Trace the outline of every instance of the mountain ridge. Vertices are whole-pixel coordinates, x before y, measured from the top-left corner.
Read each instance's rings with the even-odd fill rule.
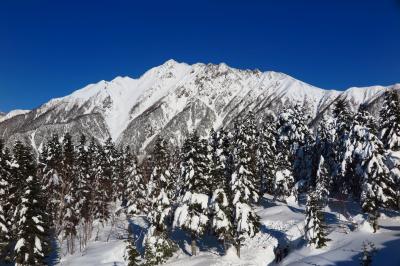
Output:
[[[296,79],[286,74],[278,72],[231,68],[223,62],[217,65],[198,63],[191,65],[170,60],[163,64],[150,69],[136,79],[118,76],[110,81],[103,80],[83,87],[66,96],[53,99],[33,110],[0,121],[0,136],[10,142],[19,139],[30,143],[38,149],[46,137],[51,131],[61,134],[71,130],[76,134],[82,133],[92,135],[101,142],[110,137],[119,145],[131,145],[136,152],[144,152],[150,146],[155,136],[161,133],[170,139],[171,144],[180,145],[187,134],[195,128],[202,135],[206,135],[211,127],[229,126],[233,120],[248,110],[253,110],[261,119],[269,110],[277,114],[285,107],[298,103],[303,105],[313,120],[323,115],[329,115],[332,104],[340,97],[346,97],[354,110],[362,103],[370,104],[373,112],[377,107],[375,102],[379,103],[382,93],[388,89],[400,89],[400,84],[389,86],[352,87],[344,91],[322,89]],[[317,121],[310,121],[311,125]]]

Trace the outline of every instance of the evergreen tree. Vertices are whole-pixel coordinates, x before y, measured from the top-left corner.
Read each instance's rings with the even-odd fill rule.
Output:
[[[144,240],[145,246],[145,250],[144,257],[145,261],[144,266],[151,266],[163,264],[170,258],[177,249],[177,246],[170,240],[165,232],[161,232],[157,230],[155,226],[151,226]]]
[[[63,227],[64,234],[67,239],[67,249],[70,254],[73,254],[75,249],[74,245],[77,232],[77,226],[79,222],[78,203],[77,193],[78,191],[78,183],[76,167],[75,168],[76,157],[75,150],[71,135],[67,132],[64,136],[62,144],[63,150],[62,168],[60,172],[63,181],[62,188],[62,195],[64,195],[64,205],[61,206],[62,210],[62,215],[61,215]]]
[[[48,215],[45,210],[45,198],[41,187],[36,175],[36,167],[35,160],[30,149],[26,147],[19,142],[14,145],[14,164],[18,165],[16,173],[20,179],[20,196],[17,208],[15,213],[14,220],[17,226],[16,231],[15,259],[17,265],[45,265],[45,258],[49,245],[48,230],[49,232],[48,219]]]
[[[352,132],[358,136],[359,140],[354,149],[353,154],[358,157],[357,174],[362,177],[361,196],[361,203],[363,210],[369,215],[369,220],[375,231],[377,230],[377,222],[379,215],[379,207],[388,206],[394,202],[393,196],[396,194],[392,189],[394,182],[389,174],[389,171],[384,162],[384,151],[383,146],[379,139],[367,128],[362,126],[355,126]]]
[[[140,255],[135,246],[135,245],[130,237],[127,242],[128,242],[128,244],[126,248],[126,255],[127,265],[130,266],[139,266],[141,262]]]
[[[276,171],[276,155],[277,151],[276,142],[276,125],[275,116],[269,115],[265,119],[260,133],[258,137],[258,147],[257,151],[258,163],[258,174],[261,179],[260,191],[259,198],[266,192],[273,194],[274,192],[274,182]]]
[[[232,203],[230,196],[231,194],[228,180],[226,176],[227,168],[229,167],[228,162],[228,158],[229,154],[223,150],[223,141],[222,137],[225,132],[215,132],[213,129],[210,134],[210,139],[209,141],[211,149],[211,166],[210,175],[212,183],[212,192],[213,190],[210,206],[211,228],[220,241],[223,241],[224,247],[225,248],[226,240],[232,239]]]
[[[80,242],[81,248],[84,248],[90,238],[92,229],[92,200],[91,187],[92,183],[91,174],[92,165],[90,159],[90,155],[88,149],[86,145],[87,140],[85,135],[81,135],[80,140],[77,147],[76,160],[77,189],[76,194],[77,199],[76,208],[79,214],[80,221],[83,226],[83,234],[80,238]]]
[[[381,139],[385,149],[390,149],[396,151],[400,150],[400,106],[398,93],[394,90],[389,90],[385,92],[385,99],[380,112],[380,122],[379,120],[380,128],[380,139]]]
[[[339,99],[336,103],[334,107],[333,113],[335,124],[336,138],[334,148],[335,169],[333,175],[334,175],[333,184],[333,192],[340,195],[340,197],[348,196],[350,184],[348,182],[349,180],[345,178],[346,169],[349,144],[349,136],[352,123],[353,119],[353,115],[350,109],[349,104],[346,99]]]
[[[315,246],[316,248],[320,248],[324,247],[329,240],[327,237],[326,226],[323,213],[321,209],[321,204],[319,201],[319,196],[316,191],[311,191],[307,197],[306,213],[305,228],[305,236],[307,241],[309,245]]]
[[[95,159],[97,164],[97,168],[95,174],[95,190],[93,196],[93,211],[95,219],[97,219],[103,224],[108,221],[111,215],[109,211],[109,205],[113,198],[113,185],[115,169],[115,149],[111,139],[108,139],[103,147],[99,145],[97,147],[98,155]]]
[[[0,261],[5,259],[5,258],[9,252],[10,245],[12,241],[11,228],[11,218],[13,213],[14,207],[11,200],[12,197],[10,188],[11,184],[8,182],[11,180],[10,165],[10,158],[8,150],[4,148],[4,143],[0,138]]]
[[[208,169],[209,163],[207,155],[207,145],[199,139],[197,132],[193,132],[185,142],[182,149],[181,178],[183,182],[182,192],[183,194],[179,202],[179,206],[176,210],[174,216],[174,226],[180,227],[190,233],[192,240],[192,255],[196,255],[196,240],[205,233],[209,220],[208,216],[209,212],[208,206],[210,198],[209,177],[209,171]]]
[[[133,155],[132,157],[132,161],[129,168],[127,170],[128,173],[127,188],[126,194],[127,198],[127,214],[138,214],[145,209],[145,207],[147,200],[147,196],[146,189],[142,175],[140,169],[138,165],[137,157]]]
[[[59,136],[57,134],[53,134],[50,140],[44,146],[39,158],[40,162],[40,166],[42,169],[42,179],[43,189],[47,195],[47,199],[48,199],[46,208],[51,217],[52,224],[58,227],[57,231],[60,229],[58,224],[61,219],[60,215],[59,208],[63,201],[62,188],[62,175],[61,177],[63,155],[62,146],[60,142]]]
[[[234,156],[235,162],[234,171],[230,182],[232,194],[233,214],[233,236],[238,255],[240,258],[240,250],[242,242],[246,236],[253,237],[259,230],[259,218],[252,208],[251,204],[257,202],[259,193],[255,186],[256,182],[255,181],[256,169],[253,154],[254,156],[254,150],[252,134],[245,129],[247,128],[237,127],[236,130]]]
[[[307,156],[310,154],[302,147],[305,147],[311,143],[311,134],[306,121],[307,117],[304,115],[304,111],[300,105],[298,104],[290,108],[286,108],[283,113],[279,116],[277,133],[278,132],[277,148],[278,152],[277,157],[277,164],[274,185],[275,197],[284,200],[289,196],[294,194],[295,175],[294,174],[294,162],[300,163],[301,167],[303,162],[307,163],[310,161]],[[309,167],[302,167],[303,170],[308,170]],[[297,179],[305,179],[301,177]]]
[[[169,170],[170,166],[170,157],[167,148],[166,141],[161,137],[157,137],[152,155],[153,161],[153,170],[148,185],[149,188],[148,199],[151,205],[148,217],[152,225],[154,225],[158,231],[165,231],[165,230],[170,222],[171,208],[171,204],[170,200],[173,181]]]
[[[328,171],[328,166],[323,156],[320,156],[320,160],[319,161],[315,179],[315,190],[317,197],[318,202],[323,205],[326,205],[328,199],[330,187],[330,177]]]

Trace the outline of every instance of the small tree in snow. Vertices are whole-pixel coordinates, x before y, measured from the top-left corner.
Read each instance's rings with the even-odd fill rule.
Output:
[[[128,238],[126,250],[126,254],[125,258],[127,261],[127,265],[130,266],[139,266],[141,263],[140,255],[136,248],[135,244],[131,238]]]
[[[373,258],[373,257],[377,251],[376,247],[375,246],[372,242],[364,242],[363,244],[362,251],[361,255],[360,260],[362,266],[372,266]]]
[[[315,191],[313,191],[308,194],[307,199],[306,211],[305,230],[305,237],[309,245],[315,246],[316,248],[320,248],[324,247],[329,240],[327,237],[326,226],[324,219],[324,215],[321,209],[321,204],[318,199],[319,197]]]

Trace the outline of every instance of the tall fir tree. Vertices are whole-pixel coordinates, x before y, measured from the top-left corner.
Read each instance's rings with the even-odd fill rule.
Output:
[[[335,104],[333,111],[333,115],[335,123],[336,139],[335,137],[334,153],[335,167],[333,175],[333,192],[337,195],[342,198],[348,196],[350,186],[347,179],[345,178],[346,168],[346,160],[348,160],[348,156],[349,136],[352,123],[353,119],[353,114],[351,111],[348,101],[344,98],[338,100]]]
[[[4,261],[10,253],[10,247],[12,243],[11,226],[12,221],[11,219],[13,212],[15,206],[12,205],[12,198],[11,189],[12,184],[8,183],[11,181],[10,164],[11,158],[8,149],[4,149],[4,143],[2,139],[0,139],[0,261]]]
[[[360,164],[357,166],[357,170],[362,177],[361,184],[361,203],[362,209],[368,214],[368,218],[375,232],[378,228],[379,208],[393,205],[395,192],[393,189],[394,185],[394,181],[389,173],[389,170],[385,164],[385,159],[383,145],[380,141],[367,127],[357,126],[354,129],[361,139],[360,143],[355,147],[354,152],[358,156]]]
[[[56,231],[60,230],[59,222],[61,219],[59,210],[59,206],[63,203],[64,199],[62,197],[62,175],[61,177],[63,154],[62,147],[59,136],[58,134],[53,134],[48,142],[44,146],[39,158],[40,162],[39,165],[42,171],[42,182],[44,191],[46,191],[47,197],[48,199],[46,208],[49,213],[51,217],[52,224],[56,227]]]
[[[92,200],[91,185],[93,184],[92,173],[91,175],[93,165],[91,163],[89,151],[87,145],[87,140],[85,135],[81,135],[79,142],[77,146],[76,157],[76,170],[77,180],[76,189],[77,187],[76,196],[77,200],[76,205],[77,210],[79,214],[80,223],[84,229],[79,232],[83,234],[80,237],[80,247],[85,248],[91,236],[92,226],[92,206],[93,202]]]
[[[196,255],[197,249],[196,244],[196,240],[203,235],[206,231],[209,220],[208,216],[209,212],[210,191],[209,184],[209,163],[207,153],[207,146],[200,139],[196,131],[186,139],[182,149],[181,180],[183,180],[182,195],[174,215],[174,226],[184,228],[191,236],[192,255]]]
[[[385,149],[388,149],[396,151],[400,150],[400,105],[398,93],[394,90],[389,90],[385,92],[385,97],[380,114],[380,119],[379,123],[380,127],[379,129],[380,137]]]
[[[127,213],[130,215],[139,214],[145,209],[147,202],[147,194],[146,187],[144,181],[143,175],[142,175],[140,167],[139,168],[137,157],[133,154],[131,164],[127,170],[128,174],[126,195],[127,201]]]
[[[16,265],[46,265],[45,259],[49,246],[49,221],[45,206],[46,199],[36,174],[36,166],[35,159],[30,149],[18,141],[14,147],[14,163],[16,169],[15,173],[17,174],[20,182],[19,186],[20,194],[17,207],[14,216],[14,221],[16,225],[16,244],[14,248],[15,252],[15,259]]]
[[[246,236],[253,237],[259,230],[259,218],[252,208],[252,204],[258,202],[258,198],[259,194],[256,181],[257,170],[254,155],[254,142],[252,132],[247,132],[246,123],[242,123],[245,127],[236,126],[236,131],[234,149],[234,161],[235,159],[234,171],[230,182],[232,194],[233,216],[233,239],[237,250],[237,254],[240,258],[240,252],[242,243]]]
[[[276,140],[276,118],[272,115],[268,115],[264,120],[258,138],[257,153],[258,161],[258,174],[260,177],[261,181],[259,197],[260,197],[266,192],[273,194],[274,192],[274,182],[276,171],[276,155],[277,151]]]
[[[226,175],[229,165],[228,159],[230,155],[228,150],[224,152],[223,140],[224,141],[223,137],[225,133],[221,131],[217,132],[212,129],[210,133],[210,137],[209,141],[211,157],[210,174],[212,185],[212,195],[210,203],[210,216],[212,230],[221,242],[222,240],[225,250],[227,241],[232,240],[232,205],[229,181]]]

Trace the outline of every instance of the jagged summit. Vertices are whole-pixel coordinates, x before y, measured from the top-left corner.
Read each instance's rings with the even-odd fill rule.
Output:
[[[229,67],[226,63],[214,64],[198,63],[191,65],[170,59],[161,65],[150,69],[138,78],[123,77],[119,76],[110,81],[103,80],[80,89],[67,96],[54,99],[34,110],[5,120],[0,118],[0,134],[9,142],[19,139],[39,147],[46,135],[55,132],[62,134],[67,131],[72,132],[76,135],[83,133],[94,136],[101,142],[110,137],[120,145],[130,144],[138,153],[148,148],[157,134],[161,133],[170,139],[171,144],[180,144],[188,133],[195,129],[204,136],[212,128],[229,127],[233,120],[247,111],[252,109],[260,118],[268,111],[279,113],[285,107],[295,104],[302,104],[313,118],[318,118],[321,112],[329,114],[330,108],[339,96],[348,98],[355,109],[360,103],[371,103],[371,109],[386,89],[400,89],[400,84],[387,87],[377,86],[366,88],[351,88],[345,91],[325,90],[303,82],[283,73],[271,71],[262,72],[258,70],[242,70]]]

